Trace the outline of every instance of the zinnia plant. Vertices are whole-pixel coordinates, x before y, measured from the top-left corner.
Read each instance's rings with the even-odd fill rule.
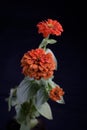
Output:
[[[50,35],[53,35],[60,36],[63,31],[63,29],[60,23],[56,20],[48,19],[48,20],[37,23],[38,33],[40,33],[43,35],[43,39],[38,48],[27,51],[23,56],[20,61],[22,70],[22,74],[24,74],[24,78],[17,87],[11,89],[10,92],[8,99],[9,112],[11,109],[11,107],[14,107],[16,112],[15,118],[16,120],[20,125],[20,130],[31,130],[38,122],[38,117],[41,115],[46,118],[50,120],[52,120],[53,119],[51,109],[49,103],[48,105],[48,100],[50,99],[58,103],[64,103],[64,99],[63,98],[64,92],[62,88],[57,84],[53,81],[54,75],[54,71],[57,70],[57,60],[54,54],[51,49],[47,48],[48,43],[49,44],[53,44],[57,42],[56,40],[50,38]]]

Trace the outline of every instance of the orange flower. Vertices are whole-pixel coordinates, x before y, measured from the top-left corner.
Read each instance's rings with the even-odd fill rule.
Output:
[[[38,29],[38,33],[42,33],[44,38],[45,37],[46,37],[51,34],[53,35],[57,35],[57,36],[61,35],[61,34],[63,31],[63,29],[60,23],[56,20],[48,19],[47,21],[39,22],[37,25]]]
[[[26,52],[28,53],[25,53],[21,60],[21,65],[23,68],[23,70],[22,71],[25,76],[28,76],[34,78],[38,80],[42,78],[46,79],[50,78],[53,74],[53,72],[55,69],[55,67],[56,65],[51,53],[47,53],[46,55],[46,53],[43,49],[39,48],[37,49],[31,49],[33,50]]]
[[[51,90],[49,94],[49,96],[52,100],[56,101],[61,99],[61,96],[65,95],[64,94],[64,93],[63,89],[57,86]]]

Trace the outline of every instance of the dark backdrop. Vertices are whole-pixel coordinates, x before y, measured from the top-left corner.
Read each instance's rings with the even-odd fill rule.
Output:
[[[54,101],[49,101],[52,109],[54,120],[50,121],[41,117],[45,122],[47,130],[78,130],[87,130],[86,123],[86,116],[87,104],[86,97],[87,93],[86,72],[87,61],[86,52],[86,31],[85,27],[86,23],[85,21],[86,17],[85,3],[80,2],[76,4],[74,1],[67,2],[63,0],[57,1],[58,2],[52,1],[35,1],[29,2],[31,1],[25,2],[8,2],[4,1],[0,5],[0,130],[6,130],[6,126],[9,120],[16,114],[13,108],[11,112],[8,112],[8,107],[6,101],[5,103],[5,98],[7,98],[9,94],[9,90],[20,83],[20,82],[24,77],[21,72],[20,61],[24,53],[29,50],[38,46],[42,39],[42,36],[37,33],[36,24],[41,21],[50,18],[58,20],[62,24],[64,31],[61,37],[54,37],[58,42],[58,44],[52,45],[48,47],[53,50],[58,61],[58,69],[56,73],[55,71],[55,76],[54,81],[60,85],[64,89],[65,93],[64,97],[65,103],[64,105],[55,103]]]

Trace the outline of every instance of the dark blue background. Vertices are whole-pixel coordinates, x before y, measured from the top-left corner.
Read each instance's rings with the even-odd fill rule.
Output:
[[[58,104],[52,101],[49,101],[52,109],[54,120],[50,121],[42,117],[46,125],[47,130],[83,130],[87,129],[86,125],[87,113],[87,102],[86,98],[87,92],[87,88],[86,82],[87,72],[86,68],[87,66],[86,43],[86,28],[85,30],[86,20],[85,22],[86,16],[85,3],[81,3],[77,4],[73,1],[67,2],[63,0],[58,1],[42,1],[37,3],[36,1],[21,2],[8,2],[4,1],[0,5],[0,130],[6,130],[6,126],[9,120],[11,120],[15,114],[14,108],[11,112],[8,112],[8,108],[7,104],[5,100],[9,95],[9,90],[20,83],[20,82],[24,77],[21,72],[20,61],[24,53],[29,50],[33,48],[37,48],[43,37],[39,34],[37,32],[36,24],[41,21],[50,18],[58,20],[62,24],[64,31],[61,37],[51,36],[58,41],[58,44],[53,45],[49,45],[49,48],[53,50],[58,61],[58,69],[56,73],[55,71],[55,76],[54,81],[58,84],[63,88],[65,92],[64,99],[66,104],[62,105],[63,104]]]

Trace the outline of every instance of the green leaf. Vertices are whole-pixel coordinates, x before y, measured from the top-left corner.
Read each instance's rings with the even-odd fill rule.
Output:
[[[48,103],[46,102],[43,104],[37,109],[40,114],[46,118],[50,120],[52,120],[53,119],[51,109]]]
[[[17,122],[21,123],[26,120],[26,117],[28,120],[28,116],[30,118],[35,118],[39,116],[40,116],[40,115],[37,110],[35,106],[34,105],[32,100],[29,101],[31,102],[24,102],[24,103],[20,105],[16,105],[15,107],[16,113],[16,117],[15,118],[19,121]]]
[[[53,39],[49,39],[48,38],[47,43],[52,44],[58,43],[57,42],[57,41]]]
[[[37,108],[48,100],[49,96],[48,98],[47,86],[48,88],[47,84],[49,84],[46,82],[49,82],[43,79],[42,78],[39,82],[40,86],[40,88],[37,92],[35,96],[35,104],[36,108]]]
[[[28,77],[25,77],[23,81],[21,82],[17,88],[17,95],[18,103],[21,104],[25,102],[30,100],[31,97],[32,99],[34,95],[35,95],[39,88],[40,87],[37,82],[34,82],[36,81]]]
[[[38,120],[36,119],[31,119],[30,122],[30,126],[31,128],[35,127],[38,123]]]
[[[13,87],[10,91],[10,95],[8,99],[7,98],[8,103],[8,107],[9,111],[11,110],[11,106],[15,106],[17,104],[17,100],[16,93],[17,89],[15,87],[13,90]]]
[[[61,99],[55,102],[62,104],[65,104],[65,102],[63,98],[63,96],[60,97]]]
[[[16,116],[15,117],[19,124],[20,123],[21,124],[22,123],[26,120],[26,116],[23,112],[22,114],[21,108],[22,110],[21,105],[16,105],[15,108],[16,112]]]
[[[48,95],[45,90],[41,88],[37,93],[35,99],[35,104],[36,108],[37,108],[42,105],[42,104],[48,100]]]
[[[51,49],[46,49],[46,53],[51,53],[54,60],[56,64],[56,69],[57,71],[57,67],[58,65],[57,60],[54,54]]]
[[[11,109],[11,98],[10,97],[7,99],[8,103],[8,111],[12,110]]]
[[[33,119],[27,118],[27,122],[25,123],[24,121],[21,125],[20,130],[30,130],[35,127],[38,123],[38,120],[37,119]]]
[[[23,123],[22,122],[20,129],[21,130],[30,130],[30,127],[27,125]]]
[[[51,88],[49,89],[56,88],[54,87],[58,85],[53,81],[52,81],[51,77],[48,81],[48,83],[50,87]]]

